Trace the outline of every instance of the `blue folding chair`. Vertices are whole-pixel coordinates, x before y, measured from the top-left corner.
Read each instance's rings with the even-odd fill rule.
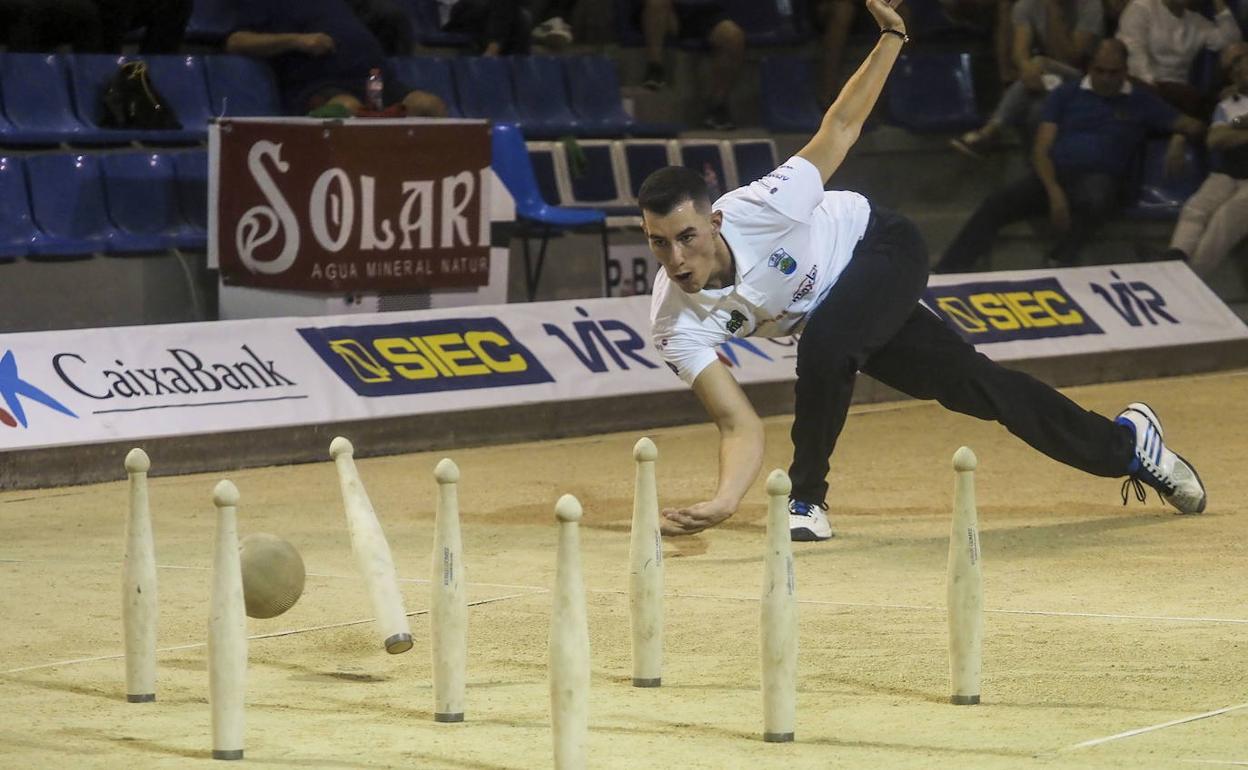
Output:
[[[110,218],[120,231],[113,243],[113,252],[154,252],[177,248],[203,248],[206,240],[203,232],[194,232],[179,209],[174,164],[169,156],[158,153],[116,153],[103,156],[101,160],[105,183],[105,192]]]
[[[699,172],[706,180],[713,200],[737,187],[737,180],[729,171],[721,143],[716,141],[694,140],[681,141],[680,150],[680,164]]]
[[[193,230],[206,233],[208,228],[208,163],[207,152],[202,150],[190,150],[172,154],[174,166],[178,200],[183,218]]]
[[[97,252],[108,253],[118,233],[108,217],[98,157],[94,155],[66,154],[31,155],[26,160],[33,217],[46,238],[30,246],[28,258],[32,260],[87,257]]]
[[[535,300],[551,232],[597,227],[600,231],[602,243],[604,297],[607,293],[606,283],[609,247],[605,213],[599,210],[561,207],[548,204],[539,191],[523,136],[515,124],[497,123],[492,128],[492,167],[513,198],[522,241],[527,294],[529,301]],[[530,228],[541,228],[541,248],[534,263],[531,258],[529,239]]]
[[[641,185],[650,174],[659,169],[676,163],[671,154],[669,143],[651,140],[625,140],[623,144],[624,159],[628,193],[633,200],[637,199]]]
[[[769,139],[754,139],[732,141],[732,153],[737,172],[739,185],[746,185],[762,178],[776,169],[778,163],[774,141]]]
[[[20,157],[0,156],[0,263],[9,262],[28,253],[31,245],[41,240],[42,236],[33,220],[28,193],[25,166]]]
[[[521,118],[521,127],[528,138],[551,138],[569,135],[579,135],[582,126],[570,107],[561,61],[562,57],[544,56],[526,56],[511,58],[511,73],[517,108]]]
[[[250,117],[283,115],[283,111],[275,75],[269,66],[262,60],[250,57],[227,55],[210,55],[203,58],[209,98],[209,108],[213,117]]]
[[[770,131],[780,133],[798,133],[811,134],[819,129],[823,116],[814,89],[815,80],[810,60],[785,54],[762,58],[760,66],[760,89],[762,97],[763,124]]]
[[[465,117],[488,119],[495,122],[521,124],[521,117],[517,109],[508,64],[501,57],[464,57],[451,60],[459,104]]]
[[[389,60],[390,65],[396,77],[407,87],[431,93],[442,99],[448,109],[448,117],[464,117],[455,90],[454,76],[448,59],[429,56],[397,57]]]
[[[892,122],[914,132],[947,132],[967,130],[983,124],[977,108],[969,53],[915,52],[901,55],[887,84],[887,102]]]
[[[165,98],[181,124],[183,133],[193,140],[201,140],[207,137],[207,124],[214,114],[211,108],[203,60],[200,56],[167,55],[142,57],[147,61],[152,84]]]
[[[561,149],[559,144],[544,142],[542,143],[526,143],[535,178],[541,198],[545,201],[556,201],[562,203],[558,181],[558,173],[556,168],[555,153]]]
[[[571,108],[580,121],[584,136],[618,137],[633,133],[638,129],[633,119],[623,108],[618,72],[613,61],[604,56],[563,56],[564,68],[571,97]],[[665,127],[670,133],[676,133],[672,127]]]
[[[82,139],[90,130],[75,115],[65,60],[58,55],[0,53],[0,94],[3,98],[3,112],[8,121],[0,122],[0,142],[11,145],[53,145]]]

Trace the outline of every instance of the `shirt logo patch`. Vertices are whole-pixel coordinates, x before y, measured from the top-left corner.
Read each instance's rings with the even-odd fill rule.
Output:
[[[777,269],[785,275],[790,275],[794,273],[797,267],[797,262],[787,251],[781,248],[771,254],[768,261],[769,266]]]
[[[747,319],[744,314],[737,310],[733,310],[729,320],[726,325],[726,329],[731,333],[735,335],[743,326]]]

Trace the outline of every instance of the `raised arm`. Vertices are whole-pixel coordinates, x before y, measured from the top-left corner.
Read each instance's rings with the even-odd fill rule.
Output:
[[[721,523],[732,515],[757,475],[761,466],[764,444],[764,435],[762,423],[745,394],[724,364],[717,361],[704,368],[694,381],[693,390],[719,430],[719,477],[714,499],[684,508],[664,510],[660,529],[665,536],[692,534]]]
[[[881,36],[867,58],[850,79],[824,115],[820,127],[814,136],[797,154],[809,161],[818,169],[825,183],[842,163],[848,151],[857,139],[863,124],[876,103],[891,70],[900,53],[905,37],[905,23],[897,12],[883,0],[866,0],[866,6],[881,28]]]

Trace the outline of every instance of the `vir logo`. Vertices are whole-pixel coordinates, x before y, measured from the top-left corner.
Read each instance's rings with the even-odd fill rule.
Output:
[[[20,378],[15,358],[12,351],[7,351],[0,361],[0,396],[8,408],[0,407],[0,423],[8,427],[28,427],[28,423],[20,396],[77,419],[77,415],[54,398],[28,382]]]

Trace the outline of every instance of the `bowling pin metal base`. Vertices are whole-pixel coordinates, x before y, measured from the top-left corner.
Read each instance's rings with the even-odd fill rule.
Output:
[[[661,687],[662,680],[660,676],[659,678],[633,678],[632,683],[634,687],[643,688],[652,688]]]
[[[147,694],[126,694],[127,702],[132,703],[137,703],[154,702],[157,696],[153,693],[149,693]]]
[[[244,757],[244,750],[239,749],[237,750],[213,750],[212,757],[215,760],[242,760]]]
[[[414,646],[412,635],[405,633],[398,633],[387,638],[384,643],[384,647],[389,654],[400,654],[406,652]]]
[[[785,733],[764,733],[763,738],[764,742],[775,743],[794,742],[795,738],[795,733],[791,732]]]
[[[980,695],[971,695],[967,696],[961,695],[952,695],[950,699],[951,704],[956,705],[975,705],[980,703]]]
[[[458,713],[434,713],[434,721],[441,723],[458,723],[464,721],[464,715],[463,711]]]

